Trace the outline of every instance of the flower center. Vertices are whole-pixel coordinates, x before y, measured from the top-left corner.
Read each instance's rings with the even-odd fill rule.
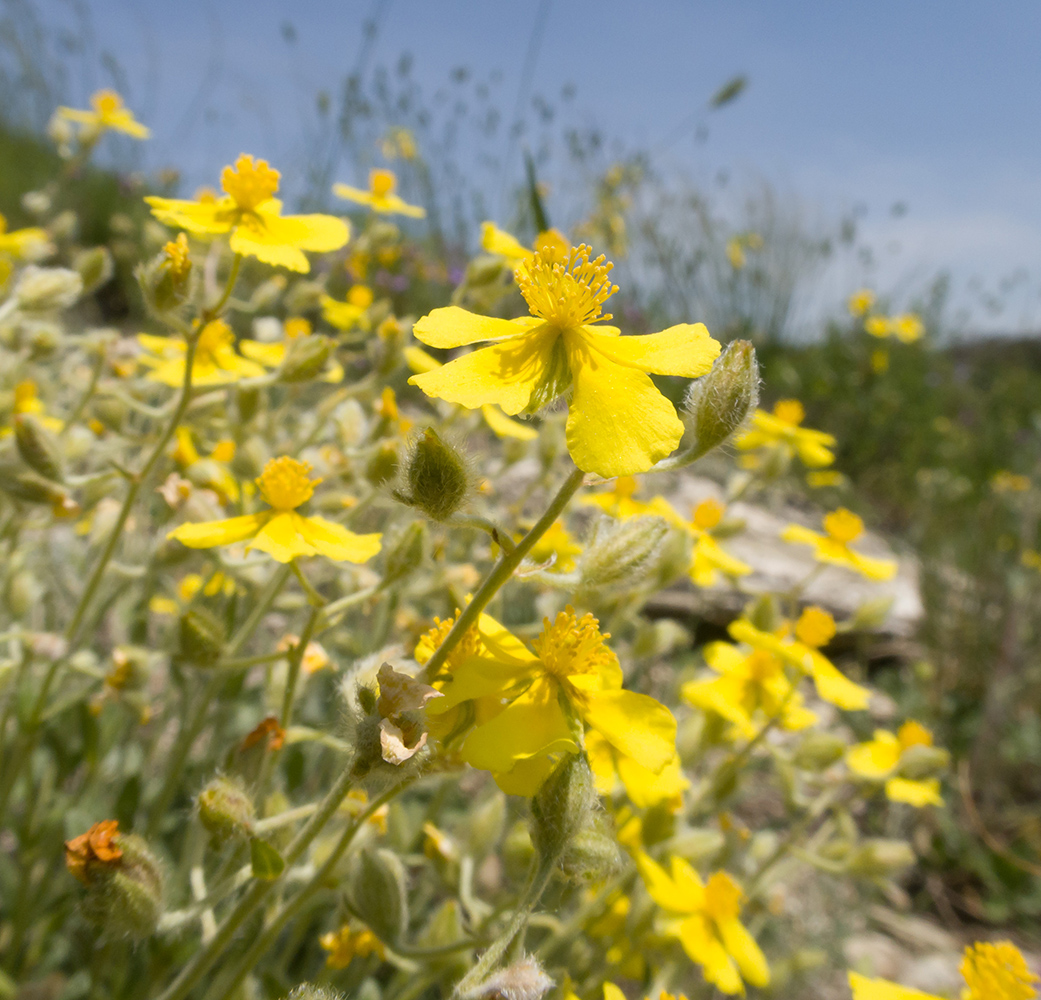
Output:
[[[393,172],[385,169],[374,169],[370,171],[370,190],[373,195],[379,198],[386,197],[394,191],[396,184],[396,178]]]
[[[311,498],[315,486],[323,480],[308,478],[313,467],[308,463],[298,461],[286,455],[267,462],[261,475],[256,480],[257,485],[266,502],[277,511],[287,511],[295,509]]]
[[[186,234],[182,232],[178,236],[176,240],[168,242],[163,246],[163,251],[167,258],[166,265],[172,278],[176,281],[182,281],[188,276],[191,266],[189,246]]]
[[[565,611],[559,613],[552,624],[545,618],[543,631],[533,644],[536,652],[546,670],[560,681],[572,675],[596,673],[602,668],[611,666],[617,662],[616,655],[604,644],[609,635],[600,633],[598,620],[589,612],[578,620],[572,607],[568,606]]]
[[[897,734],[902,751],[917,745],[926,746],[933,746],[933,737],[931,732],[919,723],[913,720],[909,720],[902,725]]]
[[[848,544],[861,535],[864,527],[862,519],[844,507],[825,515],[823,522],[824,528],[830,539],[841,544]]]
[[[697,506],[693,513],[693,524],[696,529],[706,531],[715,527],[720,523],[724,510],[724,506],[714,499],[706,499]]]
[[[368,286],[362,285],[353,285],[346,295],[346,301],[359,308],[366,309],[371,306],[374,298],[373,292]]]
[[[805,411],[803,405],[797,399],[779,400],[774,407],[774,416],[778,419],[793,426],[799,425],[803,420],[805,416]]]
[[[288,317],[283,324],[284,334],[285,338],[290,340],[303,336],[311,335],[312,330],[312,326],[309,320],[303,317]]]
[[[123,104],[122,100],[119,94],[110,90],[103,90],[98,92],[91,97],[91,103],[97,113],[102,117],[108,117],[122,108]]]
[[[213,320],[204,327],[200,335],[196,351],[196,357],[199,362],[206,363],[215,363],[216,356],[219,352],[232,346],[234,340],[234,336],[229,326],[222,320]]]
[[[602,254],[593,261],[589,260],[590,248],[583,244],[565,253],[549,246],[537,251],[519,267],[516,273],[517,283],[532,313],[561,330],[572,330],[594,322],[611,320],[611,314],[602,314],[603,303],[618,289],[607,277],[613,266]]]
[[[995,944],[981,942],[967,948],[960,969],[968,987],[970,1000],[1030,1000],[1038,994],[1032,984],[1039,979],[1030,972],[1021,953],[1010,942],[999,942]]]
[[[795,635],[800,642],[815,649],[825,645],[836,635],[836,627],[832,615],[818,607],[809,607],[804,610],[795,626]]]
[[[737,918],[740,912],[743,893],[739,886],[725,873],[720,870],[709,877],[705,886],[704,903],[705,910],[710,918],[718,921],[731,920]]]
[[[273,196],[278,189],[280,174],[277,170],[271,169],[266,161],[258,160],[254,163],[253,156],[246,154],[241,154],[233,167],[229,166],[224,168],[221,177],[222,188],[235,202],[238,207],[245,211],[253,210],[260,204]]]

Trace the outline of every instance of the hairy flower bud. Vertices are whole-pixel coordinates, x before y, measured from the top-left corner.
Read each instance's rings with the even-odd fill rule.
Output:
[[[187,302],[192,292],[192,266],[186,234],[180,233],[177,240],[167,243],[161,252],[149,261],[138,266],[135,273],[147,307],[154,313],[160,316],[175,311]]]
[[[532,801],[532,841],[538,855],[544,860],[559,859],[577,835],[589,826],[597,799],[592,773],[584,754],[565,754],[564,758],[544,783]]]
[[[391,945],[398,940],[408,924],[408,910],[405,869],[397,855],[387,850],[360,850],[348,874],[347,892],[352,906],[358,917],[370,927],[380,939]]]
[[[687,424],[694,435],[696,448],[702,455],[723,443],[736,430],[755,407],[758,400],[759,374],[754,348],[749,341],[740,340],[731,342],[715,362],[709,373],[691,384],[683,408]]]
[[[14,422],[14,432],[18,452],[27,465],[46,479],[60,483],[63,478],[61,457],[57,439],[35,414],[23,413],[16,416]]]
[[[486,978],[459,993],[460,1000],[540,1000],[543,996],[554,984],[553,980],[545,973],[535,957],[525,956],[508,966],[493,973]]]
[[[178,656],[189,663],[202,667],[209,667],[216,663],[222,652],[224,637],[224,631],[219,622],[208,612],[200,608],[187,611],[180,619],[178,640]]]
[[[71,515],[79,509],[76,502],[62,485],[45,478],[34,471],[12,469],[11,467],[1,467],[0,472],[0,489],[23,502],[46,505],[50,505],[57,514]]]
[[[473,477],[466,458],[457,448],[446,442],[431,428],[427,428],[412,444],[404,466],[404,481],[400,489],[392,491],[396,499],[420,510],[436,522],[446,520],[463,506],[473,487]]]
[[[846,750],[846,743],[838,736],[831,733],[814,731],[805,736],[795,752],[793,762],[800,769],[812,771],[823,771],[841,759]]]
[[[623,859],[616,839],[605,830],[602,823],[595,823],[587,829],[580,830],[567,846],[559,862],[560,869],[570,880],[580,883],[601,882],[619,871]]]
[[[950,760],[949,751],[940,747],[918,744],[909,747],[901,753],[898,771],[900,777],[914,781],[919,781],[938,776],[947,770]]]
[[[46,268],[30,265],[23,270],[14,289],[14,295],[19,308],[27,312],[46,312],[66,309],[75,303],[82,293],[84,283],[78,272],[64,268]]]
[[[652,516],[632,518],[622,521],[603,519],[598,522],[595,536],[578,560],[577,569],[580,580],[579,589],[622,587],[635,587],[653,571],[670,527],[664,519]]]
[[[305,382],[317,377],[322,371],[329,359],[331,351],[331,342],[329,338],[321,335],[309,335],[292,339],[278,373],[280,381],[288,383]]]
[[[82,279],[84,294],[90,294],[109,281],[114,273],[114,265],[111,253],[103,246],[88,248],[77,253],[73,261],[73,266]]]
[[[143,939],[154,933],[163,909],[162,869],[144,839],[135,834],[117,834],[111,840],[120,856],[106,860],[92,857],[86,861],[83,877],[88,890],[82,908],[87,920],[112,935]]]
[[[848,870],[853,874],[868,878],[893,876],[914,864],[916,855],[910,845],[903,840],[877,838],[864,841],[853,851],[847,862]]]
[[[210,781],[195,799],[200,821],[217,845],[222,845],[232,840],[241,841],[252,835],[256,816],[254,804],[240,779],[224,776],[218,776]]]

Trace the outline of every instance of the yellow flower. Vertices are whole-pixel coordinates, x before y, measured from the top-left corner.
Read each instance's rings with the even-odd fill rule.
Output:
[[[118,131],[139,139],[146,139],[150,137],[150,130],[135,119],[131,111],[126,108],[120,95],[112,90],[103,89],[96,92],[90,98],[92,110],[79,110],[66,107],[59,107],[56,114],[63,119],[86,126],[87,130],[98,133],[108,130]]]
[[[245,378],[257,377],[265,374],[264,366],[242,357],[235,351],[233,331],[222,319],[210,321],[201,331],[192,364],[192,385],[197,386],[209,386],[235,383]],[[138,334],[137,340],[147,353],[140,358],[142,364],[152,369],[147,376],[148,380],[179,388],[184,383],[187,343],[183,338]]]
[[[1010,941],[993,943],[981,942],[967,946],[959,969],[967,985],[962,994],[963,1000],[1031,1000],[1039,995],[1034,985],[1040,978],[1029,969],[1022,954]],[[871,979],[850,971],[849,980],[854,1000],[942,1000],[939,997],[879,979]]]
[[[811,607],[804,610],[794,627],[786,623],[773,633],[759,629],[746,618],[736,619],[728,628],[731,637],[752,647],[772,653],[812,677],[820,698],[847,710],[860,710],[868,707],[871,691],[847,679],[818,649],[831,640],[836,631],[833,617],[821,608]]]
[[[823,519],[824,535],[793,523],[785,529],[781,536],[785,541],[813,546],[814,558],[820,562],[842,566],[854,570],[869,579],[878,581],[891,579],[897,572],[897,563],[892,560],[877,559],[865,556],[851,548],[850,544],[864,532],[863,519],[844,508],[840,508],[825,515]]]
[[[60,419],[46,415],[44,404],[39,398],[37,384],[32,379],[26,379],[16,384],[13,391],[12,418],[24,414],[30,414],[38,417],[43,425],[50,430],[57,432],[63,428],[64,424]],[[0,437],[5,437],[13,434],[13,425],[0,428]]]
[[[280,562],[287,563],[299,556],[324,555],[333,560],[363,563],[380,551],[381,534],[358,535],[339,525],[317,516],[302,516],[296,509],[310,499],[319,480],[309,479],[311,465],[285,456],[268,461],[256,483],[264,499],[272,510],[217,521],[184,524],[167,534],[192,548],[210,548],[248,540],[247,549],[256,548],[267,553]]]
[[[342,331],[348,331],[356,327],[366,332],[371,328],[368,312],[374,301],[373,291],[368,286],[361,284],[354,284],[347,293],[346,300],[342,302],[324,294],[320,298],[323,318],[333,327]]]
[[[748,261],[740,239],[735,237],[730,239],[727,243],[725,249],[726,255],[729,262],[734,270],[742,270]]]
[[[667,925],[667,933],[679,940],[688,956],[702,967],[705,978],[723,992],[729,994],[745,993],[742,978],[755,986],[766,987],[770,980],[769,966],[758,945],[739,919],[743,894],[740,888],[725,872],[717,871],[704,883],[688,862],[677,856],[671,856],[671,874],[641,851],[636,854],[637,867],[651,898],[672,918]]]
[[[582,548],[568,531],[562,521],[555,521],[530,550],[528,558],[536,564],[550,563],[555,571],[567,573],[574,569],[575,565],[574,557],[582,552]]]
[[[355,957],[366,957],[374,953],[382,960],[385,956],[385,948],[373,932],[367,928],[360,930],[352,930],[349,924],[345,924],[336,931],[326,933],[319,938],[319,943],[323,950],[329,952],[326,963],[329,968],[338,970],[345,969]]]
[[[592,728],[585,735],[585,750],[598,793],[604,796],[612,795],[620,780],[630,801],[638,808],[645,809],[664,804],[674,811],[678,811],[682,804],[682,792],[691,785],[683,774],[677,755],[658,773],[640,765],[635,759],[618,751],[608,740]]]
[[[422,827],[424,838],[424,854],[433,861],[439,858],[446,861],[457,860],[459,852],[454,841],[432,823],[426,821]]]
[[[711,534],[712,529],[718,526],[726,509],[714,499],[706,499],[695,508],[691,522],[683,527],[694,539],[689,575],[692,581],[699,587],[710,587],[715,585],[719,572],[731,578],[752,573],[752,567],[726,552]]]
[[[639,481],[633,476],[618,476],[611,489],[600,493],[586,495],[579,498],[579,503],[598,507],[611,517],[622,520],[640,516],[658,516],[662,517],[678,528],[685,526],[682,518],[662,496],[656,496],[648,501],[637,500],[633,497],[639,486]]]
[[[871,780],[885,780],[885,795],[893,801],[902,802],[921,807],[928,804],[943,805],[938,779],[911,780],[900,776],[898,772],[905,754],[911,747],[920,746],[929,747],[933,745],[933,734],[914,720],[904,723],[896,734],[883,730],[876,730],[872,741],[855,745],[847,754],[847,764],[853,773]]]
[[[488,426],[499,438],[512,438],[524,441],[537,439],[539,433],[534,427],[506,416],[498,406],[487,404],[480,407],[481,415]],[[404,348],[403,352],[406,362],[414,373],[419,374],[435,371],[444,365],[421,348],[411,345]]]
[[[214,491],[221,503],[236,502],[240,495],[237,480],[228,466],[234,458],[236,450],[235,441],[228,439],[218,441],[207,458],[203,458],[195,448],[191,432],[188,427],[178,426],[175,433],[177,442],[172,455],[175,461],[189,476],[191,483]]]
[[[869,289],[862,288],[849,297],[848,304],[848,310],[852,316],[857,317],[866,315],[873,305],[876,299],[875,293]]]
[[[37,227],[32,227],[8,231],[6,218],[0,213],[0,252],[9,254],[15,258],[35,260],[45,255],[50,247],[48,235],[44,229]]]
[[[1019,492],[1028,492],[1031,486],[1031,482],[1028,476],[1013,473],[1007,470],[1000,470],[991,477],[991,487],[996,493]]]
[[[924,325],[920,317],[915,314],[903,314],[892,318],[892,330],[896,337],[904,343],[911,343],[916,341],[924,335]]]
[[[570,246],[563,234],[552,228],[538,234],[531,248],[524,246],[514,236],[495,226],[492,222],[486,221],[481,226],[481,246],[488,253],[504,257],[513,262],[516,271],[519,266],[532,260],[536,252],[556,252],[562,256],[566,254]]]
[[[284,338],[280,341],[264,342],[244,338],[239,344],[239,351],[246,357],[268,368],[276,369],[282,365],[292,341],[300,337],[307,337],[313,332],[310,322],[302,317],[291,317],[286,319],[282,325]],[[332,384],[339,384],[344,379],[344,369],[334,358],[328,365],[326,371],[320,376],[320,380]]]
[[[775,406],[772,414],[758,409],[753,416],[751,429],[740,436],[735,443],[740,450],[745,451],[773,447],[782,449],[789,457],[798,456],[804,465],[813,468],[827,466],[834,461],[833,449],[837,440],[827,433],[799,426],[805,416],[804,408],[797,399],[780,400]]]
[[[415,218],[423,218],[426,214],[425,209],[419,206],[410,205],[394,193],[397,182],[396,176],[392,171],[384,169],[372,169],[369,176],[369,190],[363,190],[340,183],[334,184],[332,190],[337,196],[356,203],[369,206],[373,211],[382,214],[399,214]]]
[[[731,722],[742,736],[751,739],[771,720],[778,719],[781,726],[790,731],[802,730],[816,722],[817,716],[805,707],[791,680],[787,677],[782,659],[766,649],[742,649],[726,642],[712,642],[704,647],[703,654],[708,666],[720,676],[713,679],[688,682],[681,687],[681,696],[689,703],[703,710],[710,710]]]
[[[658,776],[674,760],[676,723],[669,710],[649,696],[622,690],[622,672],[617,657],[606,645],[595,618],[588,614],[579,619],[570,606],[551,623],[547,618],[532,651],[494,620],[482,615],[470,653],[456,658],[447,675],[434,680],[444,696],[428,704],[427,713],[434,718],[472,701],[477,723],[459,747],[462,758],[474,767],[492,772],[497,784],[509,794],[534,795],[562,752],[577,753],[581,747],[583,724],[598,733],[621,754]]]
[[[347,244],[350,229],[343,220],[323,214],[282,216],[282,201],[273,197],[278,189],[280,174],[263,160],[254,161],[253,156],[241,154],[234,166],[224,167],[221,180],[226,197],[218,199],[208,197],[197,201],[151,197],[145,199],[160,222],[206,236],[230,233],[230,248],[234,253],[255,257],[265,263],[303,273],[310,271],[310,265],[303,251],[322,252],[334,251]]]
[[[457,307],[440,308],[418,321],[413,332],[424,344],[446,349],[491,339],[497,343],[452,361],[442,368],[409,379],[429,395],[472,408],[495,402],[509,415],[538,410],[571,389],[566,433],[569,453],[580,469],[607,477],[643,472],[676,449],[685,430],[671,403],[656,389],[647,372],[695,377],[706,374],[720,349],[703,325],[678,325],[658,334],[622,338],[617,328],[592,326],[611,317],[601,314],[604,301],[617,289],[607,278],[611,267],[602,257],[590,262],[588,246],[572,248],[566,257],[538,252],[518,273],[517,281],[533,315],[513,321],[475,315]]]

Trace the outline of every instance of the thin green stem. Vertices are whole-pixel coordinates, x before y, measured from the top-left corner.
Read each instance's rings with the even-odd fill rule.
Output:
[[[85,390],[73,410],[65,420],[59,432],[59,436],[64,436],[70,427],[75,426],[95,392],[98,382],[103,371],[107,355],[106,345],[101,345],[98,350],[98,354],[93,367],[90,380]]]
[[[203,325],[218,317],[229,298],[236,283],[243,259],[241,254],[236,253],[234,257],[224,290],[220,298],[211,306],[203,310],[202,319]]]
[[[287,676],[281,709],[280,725],[283,730],[290,724],[295,694],[302,662],[321,613],[321,607],[313,605],[302,635],[292,649],[289,656]]]
[[[510,578],[523,559],[556,520],[583,483],[584,473],[576,468],[570,474],[551,501],[544,514],[510,552],[504,552],[499,561],[463,610],[442,643],[424,667],[424,676],[428,678],[436,676],[440,671],[452,649],[458,644],[494,596]]]

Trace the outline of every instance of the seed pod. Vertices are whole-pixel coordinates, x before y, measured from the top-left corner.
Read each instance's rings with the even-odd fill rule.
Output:
[[[200,821],[210,834],[215,843],[222,845],[230,841],[242,841],[252,835],[256,815],[254,805],[241,780],[225,776],[218,776],[210,781],[195,799]]]
[[[63,479],[60,451],[56,437],[45,427],[38,417],[30,413],[23,413],[16,416],[14,422],[14,433],[19,453],[27,465],[46,479],[60,483]]]
[[[811,732],[805,736],[794,754],[793,762],[798,769],[813,771],[823,771],[841,759],[846,749],[846,744],[841,738],[834,734],[823,732]]]
[[[360,919],[367,924],[380,939],[391,945],[399,939],[408,924],[408,907],[406,891],[406,874],[400,859],[389,850],[361,850],[348,875],[347,891],[352,907]]]
[[[900,776],[910,780],[919,781],[929,778],[938,776],[947,770],[950,760],[949,752],[943,748],[918,744],[907,748],[901,755],[898,771]]]
[[[89,921],[112,935],[143,939],[151,935],[157,927],[163,908],[163,885],[160,865],[143,838],[132,834],[119,834],[115,841],[122,854],[116,862],[103,864],[88,863],[85,875],[88,892],[83,903],[84,914]]]

